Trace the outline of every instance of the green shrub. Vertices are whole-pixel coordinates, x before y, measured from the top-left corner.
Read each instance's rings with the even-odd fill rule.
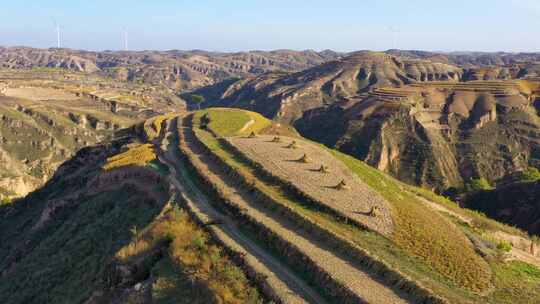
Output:
[[[192,94],[190,97],[191,102],[197,105],[197,106],[199,110],[201,106],[201,104],[205,102],[205,100],[204,96],[195,94]]]
[[[465,187],[465,191],[470,192],[482,190],[489,190],[493,189],[489,183],[486,179],[482,177],[483,178],[479,178],[468,180],[470,181],[466,183]]]
[[[512,249],[512,245],[511,243],[507,241],[501,240],[497,245],[497,249],[502,251],[505,252],[510,252]]]
[[[202,250],[205,248],[206,242],[204,238],[199,234],[195,234],[193,237],[192,241],[192,245],[196,248],[200,250]]]
[[[520,180],[524,182],[534,182],[540,180],[540,170],[534,167],[528,167],[525,171],[521,172]]]

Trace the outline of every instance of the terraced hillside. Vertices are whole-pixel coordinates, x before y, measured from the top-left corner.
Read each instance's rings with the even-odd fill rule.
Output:
[[[533,303],[540,299],[540,257],[527,251],[532,242],[523,232],[488,219],[424,190],[405,185],[358,160],[302,138],[290,127],[272,122],[253,112],[231,109],[211,109],[187,114],[160,116],[122,131],[107,144],[81,150],[74,159],[64,164],[49,183],[24,199],[0,207],[0,295],[8,303],[80,302],[91,303],[166,303],[197,299],[204,303],[410,303]],[[340,197],[366,197],[349,208],[332,201],[333,193]],[[81,268],[94,270],[80,275]],[[296,178],[299,170],[305,172],[302,178]],[[309,177],[322,176],[319,182]]]
[[[163,112],[182,111],[184,104],[178,97],[163,91],[148,91],[144,87],[130,86],[100,78],[68,73],[56,70],[41,72],[23,72],[11,70],[1,70],[0,78],[0,200],[25,195],[40,186],[50,178],[60,164],[72,156],[80,149],[111,137],[114,132],[140,121]]]
[[[497,80],[482,80],[464,81],[466,70],[452,65],[418,58],[396,57],[381,53],[361,52],[337,60],[297,73],[272,73],[197,91],[208,100],[203,106],[230,106],[256,111],[275,121],[293,124],[302,135],[356,157],[410,184],[421,185],[441,192],[463,188],[473,179],[485,178],[493,185],[506,176],[529,166],[539,166],[538,132],[539,122],[538,82],[532,76],[521,79]]]
[[[324,108],[336,104],[344,105],[353,103],[359,100],[373,88],[392,86],[399,86],[419,81],[445,80],[456,81],[460,79],[462,71],[459,67],[451,65],[423,60],[405,60],[382,53],[366,51],[361,51],[338,60],[329,62],[297,73],[277,74],[270,73],[237,81],[224,88],[218,87],[217,101],[207,103],[212,105],[244,108],[258,112],[268,117],[287,123],[292,123],[311,111]],[[207,88],[195,93],[204,94],[210,90]]]
[[[83,149],[58,169],[53,178],[42,187],[24,198],[0,206],[0,297],[3,303],[185,303],[267,303],[267,299],[255,284],[257,278],[249,277],[244,269],[242,256],[225,248],[197,218],[193,217],[177,189],[169,187],[168,168],[158,160],[159,146],[146,141],[149,131],[141,124],[132,129],[119,131],[118,139]]]
[[[527,86],[525,82],[467,82],[463,83],[433,82],[419,83],[398,89],[384,88],[372,91],[363,101],[346,108],[336,106],[310,115],[296,122],[302,134],[364,160],[379,169],[390,173],[408,183],[423,185],[443,191],[451,187],[461,187],[472,179],[485,178],[493,185],[501,178],[528,167],[538,165],[538,138],[536,130],[540,122],[534,105],[535,95]],[[322,132],[323,128],[332,131]]]
[[[323,231],[331,234],[326,238],[322,238],[327,245],[331,240],[338,243],[332,248],[341,248],[355,259],[363,259],[378,258],[389,267],[410,278],[423,278],[421,282],[427,284],[427,289],[436,290],[435,294],[444,296],[452,302],[461,303],[466,297],[470,301],[474,301],[474,295],[463,290],[479,288],[484,280],[498,276],[497,262],[488,258],[483,270],[483,262],[474,258],[477,253],[466,254],[469,245],[465,245],[469,239],[462,237],[465,235],[474,240],[472,247],[482,252],[477,239],[471,236],[471,230],[467,229],[463,232],[461,225],[454,227],[443,219],[426,209],[425,201],[405,189],[410,189],[415,193],[425,193],[405,186],[381,174],[360,162],[336,152],[331,152],[347,165],[366,184],[385,198],[392,208],[392,216],[396,226],[389,242],[400,249],[401,254],[394,252],[385,252],[383,238],[379,239],[367,237],[362,237],[362,230],[352,223],[351,219],[347,220],[320,204],[312,197],[308,197],[288,181],[268,172],[270,167],[263,165],[271,159],[275,162],[286,162],[288,159],[279,159],[279,153],[268,153],[268,149],[264,149],[266,154],[260,159],[250,157],[248,152],[242,153],[240,148],[229,145],[235,139],[225,141],[218,138],[212,141],[210,136],[203,131],[195,129],[195,136],[210,149],[214,156],[221,159],[221,166],[228,164],[235,170],[234,177],[239,175],[245,179],[245,186],[252,190],[255,184],[255,197],[263,197],[262,205],[271,210],[277,208],[272,218],[279,218],[286,210],[289,212],[293,211],[299,215],[292,217],[297,223],[301,220],[313,223],[309,225],[304,224],[300,226],[317,235],[325,235]],[[484,218],[458,208],[434,197],[430,199],[443,205],[433,205],[435,202],[428,203],[428,207],[441,207],[446,212],[460,215],[462,220],[466,220],[473,227],[483,227],[478,230],[472,229],[473,235],[477,233],[484,239],[497,240],[492,237],[499,234],[495,232],[503,229],[506,233],[522,235],[521,233],[509,228],[502,226]],[[225,121],[223,112],[211,110],[206,116],[202,112],[199,117],[209,132],[219,135],[220,125],[227,125],[219,121]],[[454,278],[449,280],[446,284],[453,286],[452,291],[444,288],[444,279],[421,271],[425,262],[430,269],[445,278],[444,267],[437,266],[437,259],[446,265],[452,264]],[[272,144],[276,150],[287,149],[282,147],[288,143],[284,135],[279,136],[284,143],[268,142],[270,138],[259,134],[258,137],[242,139],[246,141],[251,140],[256,143],[262,141],[265,145]],[[368,269],[377,274],[385,273],[387,279],[394,276],[388,274],[388,269],[378,263],[378,267]],[[476,277],[468,283],[474,282],[478,286],[455,288],[461,284],[468,285],[463,281],[456,283],[467,276]],[[436,248],[416,248],[421,244],[425,246],[427,238],[441,240],[433,243]],[[310,144],[297,137],[297,153],[302,154],[302,149]],[[408,256],[420,257],[424,262],[407,264]],[[456,260],[457,256],[468,261],[464,264]],[[249,213],[251,209],[244,205],[242,212]],[[281,204],[281,207],[266,206],[270,203]],[[440,232],[424,227],[437,227],[441,228]],[[484,277],[486,269],[491,274]],[[250,133],[244,130],[244,137]],[[339,221],[348,225],[340,226]],[[341,235],[343,239],[338,237],[338,242],[334,239]],[[468,270],[460,273],[459,267],[463,267],[461,271]],[[453,251],[452,246],[456,246],[456,251]],[[441,244],[452,244],[447,247]],[[466,241],[462,245],[460,239]],[[231,192],[223,190],[224,194]],[[444,240],[447,236],[452,239]],[[349,244],[345,242],[355,240]],[[344,188],[343,191],[352,191]],[[318,228],[312,227],[315,223]],[[236,191],[231,193],[238,193],[238,187]],[[275,158],[269,157],[276,154]],[[449,236],[448,231],[453,231]],[[215,123],[212,125],[212,117]],[[316,161],[312,156],[312,162]],[[258,213],[252,213],[253,217]],[[527,248],[521,247],[522,251]],[[491,294],[494,298],[498,296]],[[209,118],[209,122],[204,121]],[[309,212],[311,208],[314,212]],[[464,233],[460,238],[460,233]],[[537,257],[532,259],[537,261]],[[208,159],[205,163],[209,163]]]

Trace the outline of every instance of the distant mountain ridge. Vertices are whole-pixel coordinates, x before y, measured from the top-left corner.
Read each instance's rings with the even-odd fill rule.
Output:
[[[24,47],[11,47],[9,48],[0,48],[0,67],[23,69],[40,67],[61,68],[79,72],[103,74],[119,80],[144,82],[151,84],[163,84],[173,89],[180,90],[191,89],[213,84],[231,77],[241,77],[279,70],[290,71],[297,71],[320,64],[329,60],[339,58],[341,54],[329,50],[320,52],[310,50],[302,51],[283,50],[269,51],[256,51],[232,53],[219,53],[196,50],[192,51],[109,51],[99,52],[64,49],[39,49]]]
[[[60,68],[78,72],[91,73],[98,73],[118,80],[144,82],[150,84],[164,85],[172,89],[182,91],[195,89],[214,84],[229,78],[254,76],[273,71],[297,72],[353,54],[358,52],[338,52],[330,50],[317,51],[311,50],[298,51],[294,50],[253,51],[237,52],[213,52],[201,50],[139,51],[91,51],[53,48],[41,49],[26,47],[0,47],[0,67],[22,69],[39,68]],[[532,68],[527,64],[540,60],[540,53],[516,53],[452,52],[448,53],[411,50],[389,50],[383,53],[401,58],[404,60],[419,59],[460,66],[465,68],[506,67],[517,65],[524,69]],[[491,77],[509,74],[504,72]],[[534,66],[533,69],[539,71],[540,67]]]

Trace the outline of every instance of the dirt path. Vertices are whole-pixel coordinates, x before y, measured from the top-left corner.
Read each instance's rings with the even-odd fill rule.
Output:
[[[416,197],[425,204],[429,207],[439,212],[443,212],[453,216],[470,225],[472,225],[473,221],[473,219],[471,218],[456,212],[441,205],[426,199],[423,197],[417,195]],[[401,189],[405,190],[404,188]]]
[[[292,272],[278,260],[261,248],[251,240],[245,236],[241,234],[239,229],[231,219],[221,213],[217,212],[210,204],[209,200],[194,184],[182,163],[177,161],[177,157],[173,151],[178,148],[170,144],[165,144],[164,151],[159,157],[160,161],[169,167],[171,173],[170,178],[173,185],[183,197],[193,212],[201,219],[205,222],[221,222],[222,224],[208,226],[220,240],[226,244],[235,251],[244,253],[246,262],[259,273],[265,275],[269,286],[284,303],[319,303],[323,304],[327,302],[314,290]],[[176,130],[176,121],[168,127],[172,130]]]
[[[210,156],[206,154],[189,132],[183,129],[182,134],[186,141],[189,151],[200,170],[200,174],[204,174],[208,180],[220,188],[224,196],[261,225],[269,229],[274,233],[302,252],[307,258],[315,262],[317,266],[321,268],[335,281],[341,284],[359,299],[359,303],[410,303],[405,299],[383,283],[374,278],[370,273],[353,266],[351,262],[344,257],[338,255],[327,245],[314,239],[304,231],[299,230],[297,226],[274,214],[250,200],[250,194],[234,186],[234,182],[221,168]]]

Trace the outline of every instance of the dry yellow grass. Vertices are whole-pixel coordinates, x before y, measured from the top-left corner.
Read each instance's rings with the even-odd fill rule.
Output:
[[[400,247],[423,260],[431,267],[457,284],[470,290],[480,292],[489,288],[491,272],[488,263],[476,253],[473,246],[462,231],[452,223],[433,211],[427,210],[424,206],[415,196],[401,188],[399,182],[358,160],[335,150],[331,150],[335,157],[342,161],[365,182],[390,202],[394,209],[394,218],[396,226],[394,232],[393,241]]]
[[[151,144],[142,144],[130,148],[126,151],[122,153],[109,158],[107,160],[106,164],[102,167],[104,171],[109,171],[113,169],[128,166],[145,166],[150,162],[156,159],[154,148]]]
[[[212,243],[210,235],[194,223],[185,212],[176,207],[167,207],[164,212],[149,225],[140,231],[133,230],[133,238],[131,243],[125,246],[117,252],[116,257],[125,262],[142,257],[161,244],[168,244],[166,259],[170,260],[170,266],[180,271],[172,276],[187,276],[191,281],[203,283],[212,293],[213,303],[261,303],[258,291],[249,282],[242,270],[231,262],[229,258],[220,247]],[[173,279],[160,276],[158,271],[153,290],[159,299],[161,288],[165,293],[176,289],[177,295],[182,295],[182,286],[177,286],[180,278]]]
[[[177,116],[177,114],[173,113],[172,114],[162,115],[155,117],[144,122],[144,131],[148,140],[152,140],[156,138],[160,135],[163,122],[166,120]]]

